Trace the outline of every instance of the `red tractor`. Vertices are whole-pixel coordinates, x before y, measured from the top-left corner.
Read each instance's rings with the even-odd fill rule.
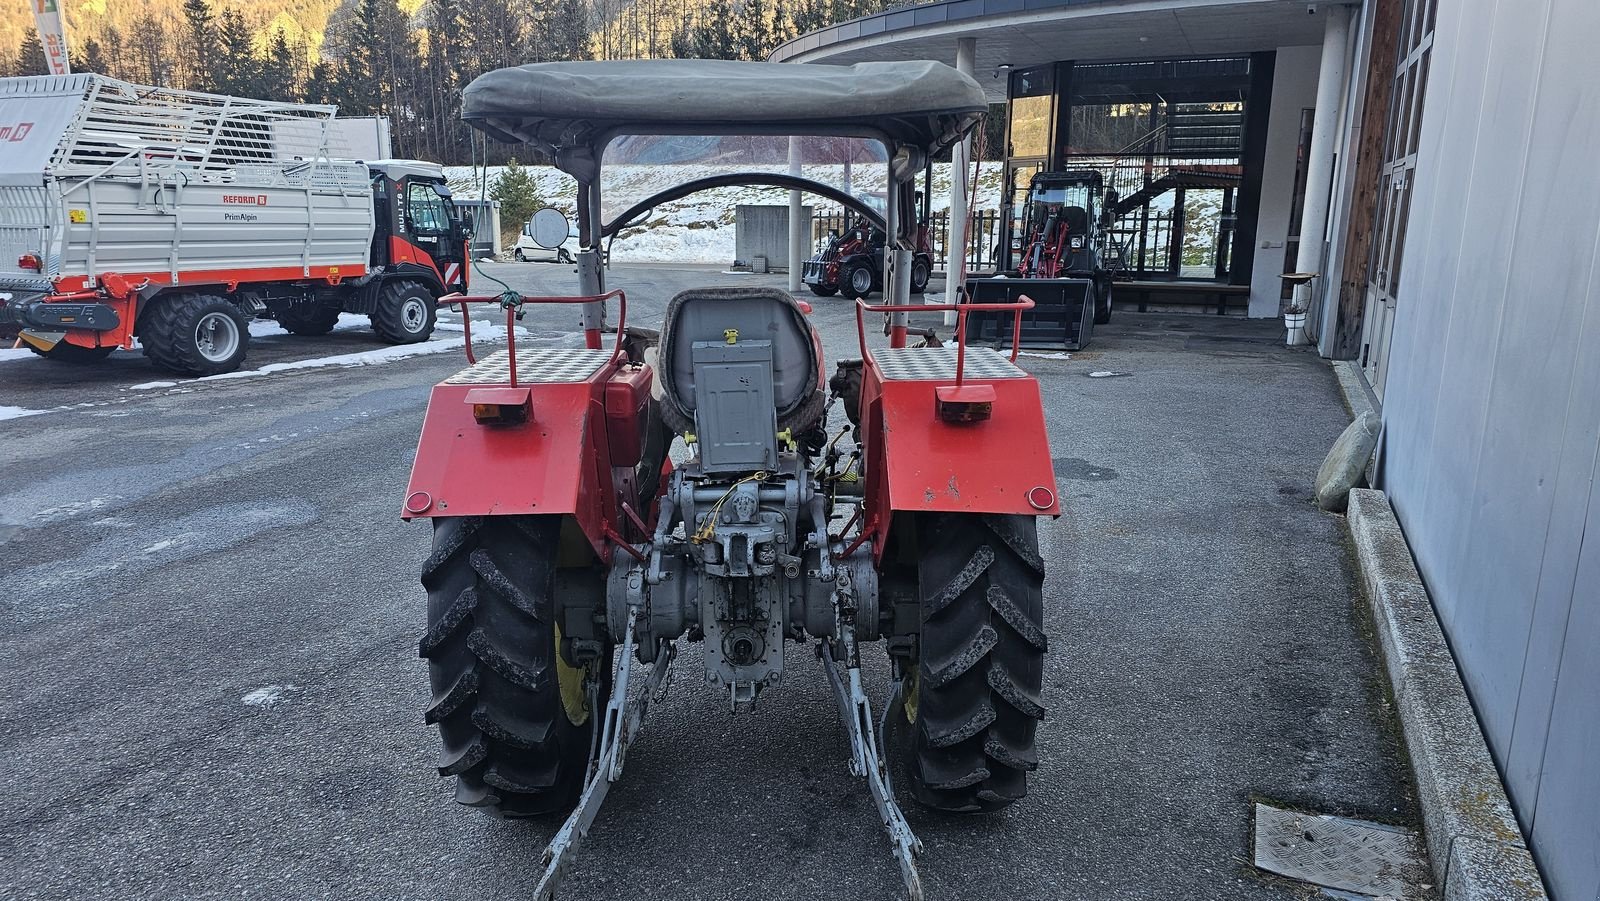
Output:
[[[886,202],[884,193],[872,193],[864,198],[875,215],[857,217],[842,234],[830,230],[828,242],[824,249],[803,264],[803,281],[815,296],[831,296],[840,292],[849,299],[861,299],[883,288],[886,235],[882,210]],[[933,261],[925,194],[918,192],[920,210],[910,277],[912,295],[922,295],[931,277]]]
[[[420,642],[434,693],[425,715],[444,741],[438,771],[455,779],[457,800],[508,816],[568,815],[549,847],[535,898],[550,898],[661,691],[679,639],[704,643],[704,682],[741,712],[785,675],[785,643],[811,642],[832,685],[849,738],[851,771],[866,780],[912,898],[922,898],[914,857],[921,849],[889,785],[888,753],[903,757],[909,797],[942,812],[994,811],[1020,799],[1036,766],[1046,640],[1036,518],[1060,513],[1038,383],[1006,356],[988,348],[946,347],[907,347],[907,310],[959,309],[908,303],[915,233],[910,183],[925,161],[976,126],[988,102],[971,77],[934,62],[815,67],[719,61],[663,60],[534,64],[487,73],[464,92],[464,119],[502,142],[533,144],[578,181],[577,297],[451,296],[446,303],[497,305],[512,320],[528,304],[572,305],[587,340],[584,348],[519,348],[514,341],[434,387],[403,508],[405,518],[432,518],[435,542],[421,574],[428,594],[428,626]],[[888,305],[856,304],[861,357],[827,379],[820,338],[799,302],[782,290],[736,286],[685,290],[667,304],[655,367],[627,345],[627,296],[603,285],[601,245],[640,212],[698,185],[736,181],[801,190],[862,207],[859,200],[808,179],[760,172],[714,178],[661,192],[604,224],[599,192],[603,151],[616,135],[798,135],[854,136],[883,142],[892,161],[886,221]],[[882,641],[894,674],[882,720],[874,711],[860,668],[862,642]],[[869,349],[864,316],[889,316],[888,346]],[[672,437],[686,441],[687,459],[666,455]],[[848,423],[829,422],[830,409],[842,400]],[[1000,307],[1016,315],[1027,300]]]

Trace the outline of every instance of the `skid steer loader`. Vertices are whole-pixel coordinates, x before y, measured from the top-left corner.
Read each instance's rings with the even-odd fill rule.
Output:
[[[1023,315],[1021,338],[1023,346],[1075,350],[1089,345],[1094,326],[1109,323],[1112,307],[1112,261],[1117,255],[1107,232],[1117,201],[1116,191],[1105,191],[1100,172],[1088,168],[1035,174],[1029,189],[1021,229],[1012,243],[1013,269],[997,277],[967,280],[968,296],[975,302],[987,304],[1012,300],[1025,293],[1036,302],[1034,309]],[[974,316],[974,333],[978,340],[1004,342],[1011,327],[1006,317],[990,313]]]
[[[519,348],[511,328],[503,350],[473,363],[432,390],[402,516],[433,519],[434,547],[423,568],[429,623],[420,643],[434,693],[425,715],[444,742],[438,771],[456,780],[456,799],[506,816],[567,815],[547,850],[535,897],[550,898],[622,766],[652,704],[660,703],[679,639],[704,643],[704,682],[741,712],[785,675],[785,642],[812,642],[839,704],[853,773],[863,778],[884,824],[910,898],[923,897],[915,860],[920,848],[890,786],[887,754],[903,755],[910,797],[939,811],[995,811],[1023,797],[1036,752],[1045,647],[1036,516],[1059,514],[1038,384],[1009,357],[964,343],[968,313],[1021,312],[1032,302],[959,307],[954,347],[907,347],[907,325],[908,297],[915,228],[910,182],[927,160],[975,127],[988,103],[974,80],[938,63],[864,64],[848,67],[668,60],[536,64],[486,73],[464,92],[464,118],[500,141],[533,144],[578,181],[579,297],[451,296],[446,303],[503,307],[509,325],[527,304],[562,304],[578,312],[585,348]],[[819,336],[796,299],[774,288],[712,287],[681,292],[668,303],[655,369],[628,348],[627,296],[602,284],[601,245],[640,212],[686,189],[667,189],[606,223],[600,218],[600,160],[615,136],[646,135],[830,135],[881,140],[889,151],[887,304],[856,303],[860,361],[846,361],[829,392]],[[892,662],[891,700],[877,714],[860,671],[862,644],[881,640]],[[692,182],[772,184],[859,205],[848,193],[798,177],[755,172]],[[868,348],[866,317],[888,316],[889,346]],[[850,424],[828,439],[827,412],[843,397]],[[882,728],[890,715],[905,722],[903,743],[885,749]],[[690,458],[674,466],[665,450],[669,436],[685,438]],[[856,451],[838,446],[853,427]]]

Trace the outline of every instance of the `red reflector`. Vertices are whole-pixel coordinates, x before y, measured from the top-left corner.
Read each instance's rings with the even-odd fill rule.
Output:
[[[531,417],[531,389],[527,387],[488,387],[471,389],[466,393],[465,402],[472,406],[474,418],[480,425],[514,425],[528,422]]]
[[[42,272],[42,263],[41,259],[38,255],[29,253],[21,255],[18,259],[18,266],[20,269],[31,270],[37,272]]]
[[[985,384],[980,385],[942,386],[936,388],[936,411],[939,419],[946,422],[957,423],[981,422],[990,418],[996,395],[993,386]]]
[[[809,302],[802,300],[797,300],[796,302],[802,313],[806,315],[811,315],[813,312],[813,307]]]

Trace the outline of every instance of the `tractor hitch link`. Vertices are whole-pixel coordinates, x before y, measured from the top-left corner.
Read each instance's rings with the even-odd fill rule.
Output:
[[[635,628],[629,628],[626,634],[611,696],[607,704],[598,743],[592,751],[585,783],[577,805],[545,849],[542,860],[545,869],[535,889],[534,901],[553,901],[557,887],[571,861],[572,855],[588,832],[603,803],[611,785],[621,777],[627,750],[640,733],[650,703],[662,700],[666,693],[666,678],[676,654],[676,644],[668,640],[645,678],[642,691],[630,698],[630,686],[635,660]],[[629,605],[630,620],[636,627],[643,610],[637,605]],[[590,684],[590,698],[598,700],[598,686]]]
[[[847,618],[841,617],[839,647],[844,651],[846,672],[841,676],[829,642],[825,640],[818,643],[817,653],[833,689],[851,744],[850,773],[865,778],[883,825],[892,844],[906,889],[908,901],[923,901],[924,896],[915,858],[924,847],[912,830],[893,795],[881,739],[881,729],[875,729],[870,699],[863,689],[854,626]]]

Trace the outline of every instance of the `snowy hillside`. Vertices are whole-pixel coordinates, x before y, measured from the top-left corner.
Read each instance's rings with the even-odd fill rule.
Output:
[[[787,204],[787,190],[753,187],[730,187],[702,192],[659,207],[638,227],[625,230],[614,245],[614,258],[619,261],[656,262],[677,261],[728,265],[734,260],[734,208],[740,204]],[[611,165],[604,170],[602,190],[604,214],[608,219],[649,195],[687,181],[733,171],[787,172],[785,165],[724,167],[702,164],[681,165]],[[551,167],[528,167],[543,202],[573,216],[576,185],[572,178]],[[467,167],[445,167],[452,191],[460,198],[477,198],[484,186],[491,194],[502,170],[491,166],[486,174]],[[998,206],[1002,173],[1000,163],[985,163],[980,170],[977,209],[993,209]],[[879,164],[853,166],[851,189],[857,193],[884,191],[887,168]],[[948,207],[950,165],[934,164],[932,208],[938,211]],[[802,170],[805,177],[838,187],[843,187],[843,165],[805,165]],[[811,197],[805,201],[819,212],[836,208],[831,201]]]

